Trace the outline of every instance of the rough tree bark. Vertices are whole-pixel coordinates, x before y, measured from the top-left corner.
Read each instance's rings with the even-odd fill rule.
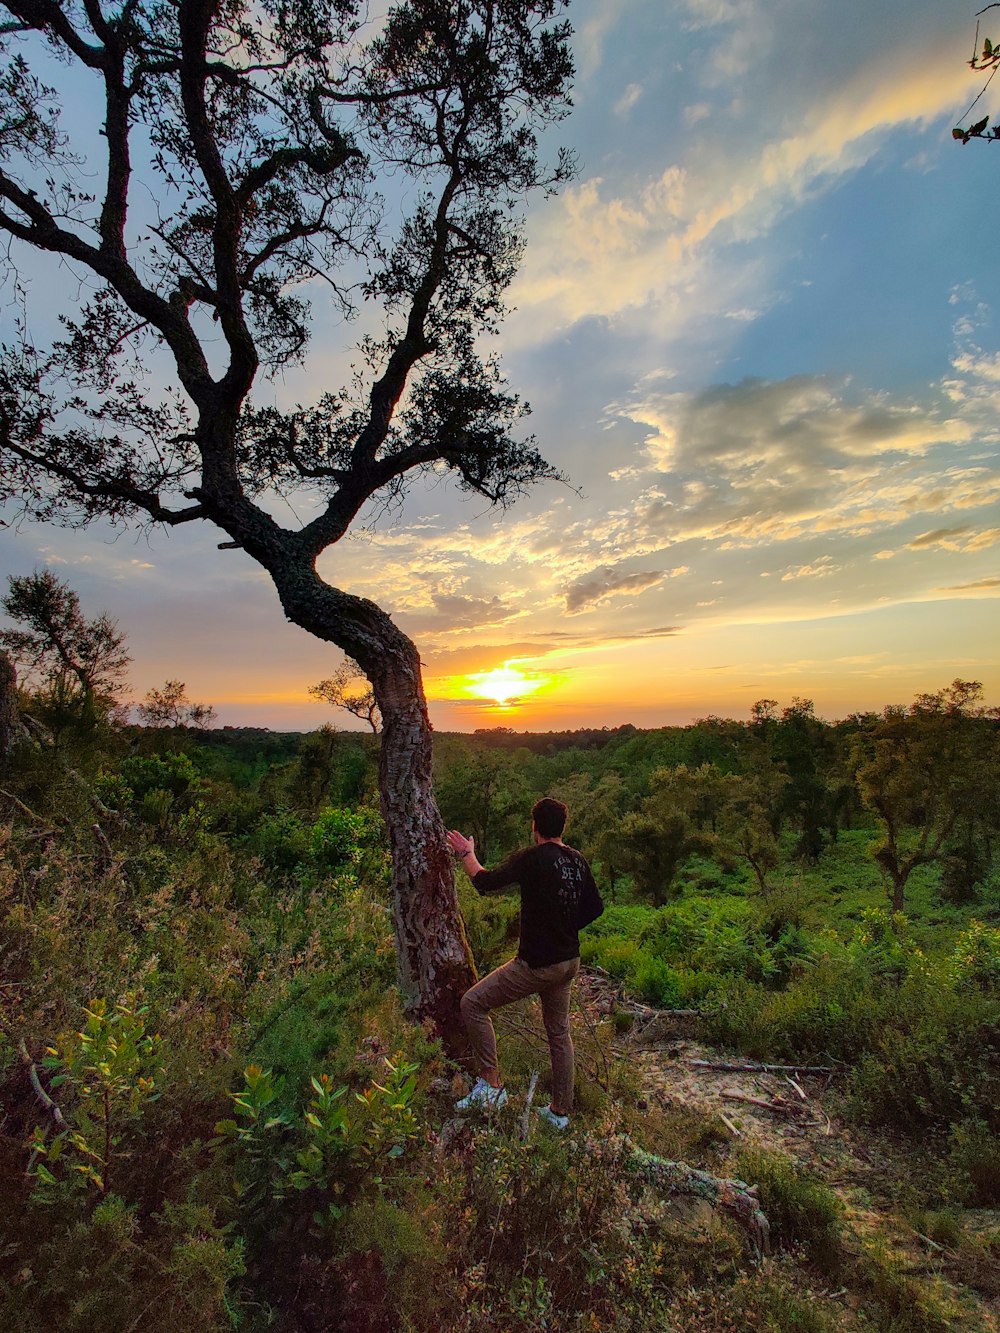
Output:
[[[6,772],[12,752],[23,733],[17,699],[17,680],[15,667],[8,654],[0,649],[0,773]]]

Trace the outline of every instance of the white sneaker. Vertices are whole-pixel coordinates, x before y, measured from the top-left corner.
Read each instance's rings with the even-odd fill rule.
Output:
[[[469,1094],[455,1103],[455,1110],[464,1111],[476,1108],[491,1109],[498,1109],[507,1103],[508,1095],[504,1087],[495,1088],[480,1076],[476,1082]]]
[[[569,1117],[566,1115],[557,1114],[548,1106],[542,1106],[538,1108],[538,1116],[554,1128],[560,1131],[565,1131],[569,1125]]]

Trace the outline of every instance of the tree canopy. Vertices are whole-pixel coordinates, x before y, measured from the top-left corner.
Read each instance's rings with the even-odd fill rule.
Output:
[[[0,437],[4,494],[36,517],[75,521],[95,514],[176,525],[203,518],[217,523],[259,559],[279,527],[256,500],[304,487],[323,504],[294,540],[311,559],[340,537],[367,502],[390,503],[422,469],[446,468],[464,486],[503,504],[534,479],[552,474],[532,444],[511,434],[524,409],[476,338],[496,328],[522,245],[514,208],[528,191],[566,176],[566,159],[545,172],[536,155],[536,130],[565,111],[569,58],[553,0],[507,5],[416,0],[396,6],[375,32],[352,0],[252,7],[215,3],[79,5],[48,0],[9,0],[3,38],[9,66],[0,83],[0,232],[91,272],[82,300],[63,314],[64,333],[45,349],[24,335],[4,346],[0,371]],[[352,383],[288,411],[248,398],[260,372],[279,373],[307,353],[310,296],[319,283],[345,317],[374,304],[383,311],[384,327],[361,338]],[[95,192],[91,152],[56,87],[53,58],[84,73],[104,104],[102,180]],[[149,393],[151,365],[172,387],[159,399]]]

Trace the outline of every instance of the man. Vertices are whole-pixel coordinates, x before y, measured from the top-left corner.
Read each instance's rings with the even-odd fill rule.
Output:
[[[567,1129],[574,1096],[574,1052],[569,1023],[570,990],[580,965],[578,930],[601,914],[603,905],[586,858],[562,842],[568,811],[564,803],[549,797],[539,800],[531,810],[534,845],[516,853],[495,870],[485,870],[476,858],[474,839],[449,830],[446,839],[480,894],[498,893],[517,883],[521,897],[520,936],[517,957],[487,975],[463,995],[461,1009],[481,1074],[471,1092],[456,1104],[456,1109],[501,1107],[508,1098],[499,1075],[495,1034],[489,1012],[533,993],[540,996],[552,1067],[552,1095],[550,1105],[539,1109],[539,1114],[559,1131]]]

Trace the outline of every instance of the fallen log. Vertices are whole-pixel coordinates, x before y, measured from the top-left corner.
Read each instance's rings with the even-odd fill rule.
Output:
[[[670,1194],[693,1197],[724,1210],[732,1216],[743,1234],[749,1256],[758,1265],[769,1252],[769,1225],[756,1194],[757,1187],[738,1179],[721,1178],[682,1162],[662,1158],[636,1146],[626,1134],[602,1140],[584,1136],[574,1144],[576,1151],[598,1159],[614,1158],[625,1171],[651,1188]]]
[[[738,1179],[721,1178],[682,1162],[664,1159],[635,1146],[627,1135],[598,1139],[585,1135],[578,1139],[571,1135],[571,1151],[606,1164],[610,1160],[616,1170],[623,1171],[652,1189],[673,1195],[693,1197],[723,1210],[733,1217],[744,1238],[749,1258],[758,1266],[769,1252],[769,1224],[757,1197],[757,1187]],[[477,1132],[475,1124],[463,1115],[446,1120],[437,1136],[436,1153],[442,1155],[453,1153]],[[484,1124],[488,1132],[496,1132],[488,1119]]]
[[[833,1066],[815,1066],[803,1064],[773,1064],[754,1061],[712,1061],[697,1059],[689,1059],[688,1064],[695,1067],[727,1072],[782,1073],[832,1074],[839,1071]]]
[[[627,1167],[649,1185],[672,1193],[694,1196],[733,1215],[743,1234],[753,1261],[759,1264],[769,1251],[769,1225],[757,1199],[756,1187],[738,1179],[720,1178],[682,1162],[667,1160],[635,1147],[626,1138],[624,1157]]]

